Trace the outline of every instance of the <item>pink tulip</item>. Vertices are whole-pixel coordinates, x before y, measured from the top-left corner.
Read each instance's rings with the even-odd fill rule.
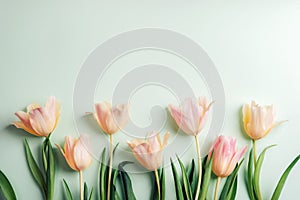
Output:
[[[151,132],[147,138],[146,140],[142,140],[136,139],[130,142],[128,142],[129,147],[131,148],[135,157],[139,162],[142,166],[151,171],[155,171],[161,166],[162,162],[162,151],[163,149],[167,144],[169,137],[169,133],[165,133],[163,141],[162,143],[160,139],[159,133],[155,132]]]
[[[180,107],[176,107],[170,104],[169,106],[169,110],[172,116],[179,127],[186,133],[190,135],[196,136],[203,128],[207,120],[208,116],[208,112],[212,103],[208,104],[206,98],[204,97],[200,97],[197,103],[196,99],[190,98],[185,99],[181,104]]]
[[[209,160],[213,151],[214,153],[212,168],[213,172],[219,177],[226,177],[230,175],[233,171],[236,165],[246,151],[247,147],[246,146],[239,151],[237,151],[236,143],[236,139],[233,137],[223,136],[219,136],[214,143],[210,151],[209,156]]]
[[[275,126],[281,123],[282,122],[276,123],[275,120],[275,111],[272,105],[265,106],[261,106],[255,103],[255,101],[252,101],[251,104],[245,104],[243,107],[243,116],[244,128],[249,137],[253,139],[253,140],[257,140],[262,138],[268,134]]]
[[[19,111],[14,114],[22,121],[14,122],[13,121],[13,125],[14,125],[18,128],[20,128],[34,135],[48,137],[50,133],[54,130],[58,122],[58,120],[60,116],[60,104],[56,101],[55,97],[51,96],[46,103],[45,107],[41,107],[40,105],[36,104],[32,104],[28,106],[27,107],[27,113],[22,111]]]
[[[108,102],[103,102],[101,103],[95,104],[95,111],[94,116],[100,126],[104,132],[110,135],[114,134],[115,133],[125,126],[128,121],[129,117],[129,105],[125,104],[121,104],[114,107]]]
[[[58,145],[56,144],[57,148],[58,147],[65,158],[68,164],[73,170],[77,171],[81,171],[89,167],[92,162],[92,159],[89,148],[89,139],[88,135],[82,135],[77,139],[73,138],[70,136],[66,136],[65,139],[64,149],[63,149]]]

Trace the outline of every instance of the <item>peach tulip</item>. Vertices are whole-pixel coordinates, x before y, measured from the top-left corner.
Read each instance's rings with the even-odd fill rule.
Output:
[[[151,171],[155,171],[161,166],[162,162],[162,151],[163,149],[167,144],[169,137],[169,133],[165,133],[163,141],[162,143],[160,137],[159,133],[155,132],[151,132],[146,139],[147,140],[142,140],[136,139],[128,143],[129,146],[133,152],[133,154],[142,166]]]
[[[81,135],[78,139],[76,139],[70,136],[66,136],[65,139],[64,149],[63,149],[58,145],[56,144],[57,148],[58,147],[65,158],[68,164],[73,170],[77,171],[81,171],[89,167],[92,162],[92,157],[89,151],[89,139],[88,135],[83,134],[85,135]]]
[[[236,144],[236,140],[234,137],[224,136],[219,136],[215,141],[210,151],[209,156],[209,160],[213,151],[215,153],[214,154],[212,166],[212,171],[219,177],[226,177],[230,175],[233,171],[236,165],[246,151],[247,147],[246,146],[240,150],[238,152]]]
[[[104,132],[110,135],[114,134],[115,133],[125,126],[128,121],[129,117],[129,105],[127,104],[120,104],[114,107],[108,102],[103,102],[101,103],[95,104],[95,111],[94,116],[100,126]]]
[[[181,104],[180,107],[176,107],[170,104],[169,106],[169,110],[171,114],[171,115],[179,127],[186,133],[190,135],[196,136],[203,128],[207,120],[208,116],[208,112],[212,104],[212,103],[208,104],[206,98],[204,97],[200,97],[198,101],[196,99],[190,98],[185,99]]]
[[[265,106],[261,106],[255,103],[255,101],[252,101],[251,104],[245,104],[243,107],[243,118],[244,128],[249,137],[253,139],[253,140],[257,140],[262,138],[268,134],[275,126],[279,124],[275,122],[275,111],[272,105]]]
[[[27,108],[27,112],[19,111],[14,114],[22,121],[13,122],[13,126],[14,125],[18,128],[20,128],[34,135],[48,137],[50,133],[52,133],[56,126],[58,122],[58,120],[60,116],[60,104],[56,101],[55,97],[51,96],[47,101],[45,107],[41,107],[40,105],[36,104],[30,104]]]

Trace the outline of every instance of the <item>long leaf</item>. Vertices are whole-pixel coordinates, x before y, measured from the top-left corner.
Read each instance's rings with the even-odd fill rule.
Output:
[[[25,149],[27,162],[32,175],[37,183],[41,189],[42,193],[44,196],[45,199],[47,195],[47,193],[46,185],[42,174],[42,173],[37,164],[33,156],[30,148],[26,139],[25,140]]]
[[[6,200],[15,200],[17,199],[13,188],[8,179],[2,171],[0,169],[0,188],[2,192],[2,193]]]
[[[68,185],[66,181],[63,179],[63,182],[65,190],[65,194],[66,200],[73,200],[72,194]]]
[[[85,181],[84,186],[84,192],[82,193],[84,193],[83,197],[84,195],[84,200],[88,200],[88,196],[89,192],[88,191],[88,187]]]
[[[50,140],[48,143],[48,152],[47,165],[48,163],[47,170],[47,198],[48,200],[52,200],[54,196],[54,192],[55,174],[55,162],[54,157],[53,150]]]
[[[253,159],[253,150],[252,148],[249,154],[248,164],[247,177],[247,187],[249,196],[251,200],[255,200],[255,195],[253,185],[253,162],[254,164]]]
[[[160,181],[161,189],[161,199],[164,200],[165,200],[166,196],[166,194],[165,187],[166,189],[165,182],[165,171],[163,167],[161,169]]]
[[[115,199],[116,193],[117,192],[116,187],[116,183],[118,175],[118,171],[117,169],[113,169],[112,171],[112,175],[111,188],[112,188],[111,191],[111,195],[110,195],[112,199]]]
[[[171,164],[172,170],[175,186],[175,188],[177,200],[184,200],[183,192],[182,189],[180,180],[175,166],[172,160],[173,159],[169,159],[171,160]]]
[[[185,168],[183,164],[179,158],[177,157],[178,162],[179,162],[182,174],[183,185],[185,193],[185,196],[187,200],[191,200],[193,197],[192,198],[192,193],[191,189],[187,175]]]
[[[45,171],[46,173],[48,164],[47,161],[47,152],[49,139],[47,137],[44,142],[42,144],[42,161],[44,169],[44,173]]]
[[[229,198],[227,199],[231,200],[235,200],[237,191],[238,179],[238,174],[234,182],[234,184],[232,188],[229,192]]]
[[[94,187],[92,187],[91,192],[89,198],[89,200],[92,200],[94,195]]]
[[[281,177],[276,187],[272,196],[271,200],[278,200],[282,191],[283,188],[288,176],[292,169],[296,164],[299,160],[300,159],[300,155],[298,155],[290,164],[284,172]]]
[[[99,168],[99,175],[100,173],[99,180],[99,191],[100,199],[102,200],[106,200],[106,184],[107,186],[106,182],[107,178],[106,176],[107,168],[108,168],[106,164],[105,165],[106,155],[106,148],[104,148],[102,152],[101,159],[100,167]]]
[[[257,195],[257,199],[260,200],[262,200],[262,197],[260,187],[260,174],[262,165],[265,155],[266,151],[270,148],[276,145],[271,145],[267,147],[266,147],[259,156],[259,157],[255,166],[254,175],[254,186],[255,194]]]
[[[209,186],[209,184],[211,179],[212,163],[214,156],[214,154],[212,154],[212,156],[210,160],[206,163],[204,175],[202,185],[202,189],[200,195],[200,200],[205,200],[206,198],[207,193]]]
[[[187,174],[191,188],[193,197],[195,195],[198,181],[196,166],[195,161],[196,160],[192,159],[191,163],[188,167],[187,172]]]
[[[88,200],[92,200],[93,199],[94,189],[93,187],[92,187]]]
[[[125,161],[121,163],[120,162],[118,169],[119,169],[119,173],[122,187],[123,191],[123,194],[125,194],[125,199],[135,200],[136,198],[133,191],[132,186],[132,184],[130,178],[127,173],[124,169],[124,166],[133,162]]]

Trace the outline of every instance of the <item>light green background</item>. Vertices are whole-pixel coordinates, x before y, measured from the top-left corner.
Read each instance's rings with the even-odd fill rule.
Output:
[[[258,151],[270,144],[279,144],[268,152],[263,166],[261,183],[264,199],[269,198],[280,175],[288,164],[300,151],[299,141],[300,99],[299,88],[300,62],[299,58],[300,46],[300,3],[296,1],[280,1],[253,1],[249,3],[245,1],[208,2],[200,1],[143,1],[85,2],[75,3],[71,1],[63,2],[29,1],[1,1],[0,10],[0,85],[1,97],[0,120],[0,148],[1,152],[0,169],[4,171],[11,181],[20,199],[41,199],[41,195],[28,170],[24,156],[23,139],[27,137],[35,151],[41,139],[29,135],[8,125],[17,118],[13,114],[32,102],[44,103],[48,96],[55,95],[62,104],[62,116],[51,140],[62,145],[64,136],[70,134],[77,136],[76,127],[73,120],[72,100],[73,90],[77,75],[83,63],[91,52],[100,44],[115,35],[125,31],[146,27],[155,27],[173,30],[188,36],[202,46],[214,62],[222,78],[226,96],[226,114],[222,134],[236,136],[239,142],[239,147],[250,144],[250,140],[241,134],[239,121],[241,105],[254,99],[263,104],[273,103],[278,110],[277,114],[280,121],[287,118],[288,122],[273,130],[269,136],[258,142]],[[61,156],[57,154],[59,160],[56,183],[56,200],[63,197],[61,181],[63,177],[70,183],[73,191],[77,190],[77,174],[69,170]],[[300,179],[300,168],[297,164],[288,180],[282,194],[282,199],[297,199]],[[147,175],[136,175],[132,174],[133,186],[138,199],[147,199],[150,189],[150,182]],[[83,175],[90,185],[96,185],[97,160]],[[244,168],[240,172],[237,199],[246,199],[247,195],[242,175]],[[138,123],[147,124],[147,111],[142,112],[134,111]],[[144,106],[137,100],[152,96],[151,90],[156,88],[149,88],[136,97],[137,105]],[[175,195],[173,185],[168,183],[167,199],[173,199]],[[103,95],[97,96],[98,101],[109,97],[109,89],[103,91]],[[116,65],[106,78],[112,77],[119,71]],[[191,148],[184,159],[189,160],[195,149]],[[172,182],[169,167],[167,182]],[[194,85],[198,95],[202,95],[201,90]],[[174,62],[171,57],[166,60]]]

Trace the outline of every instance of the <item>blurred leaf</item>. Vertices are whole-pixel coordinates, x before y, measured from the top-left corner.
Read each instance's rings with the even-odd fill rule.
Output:
[[[175,186],[175,188],[177,200],[184,200],[183,192],[182,189],[180,180],[175,166],[172,160],[173,159],[170,159],[171,163],[172,170]]]
[[[0,189],[2,192],[2,193],[6,200],[15,200],[17,199],[13,188],[8,179],[2,171],[0,169]]]
[[[136,198],[133,191],[132,186],[132,184],[130,178],[127,173],[124,169],[123,167],[128,164],[130,164],[134,162],[125,161],[121,163],[120,163],[118,168],[119,170],[120,179],[122,188],[123,194],[124,199],[135,200]]]
[[[63,182],[65,190],[65,194],[66,200],[73,200],[72,194],[70,190],[68,185],[64,179],[63,178]]]
[[[248,165],[247,176],[248,174],[247,179],[247,188],[249,196],[251,200],[255,200],[255,195],[253,185],[253,165],[254,167],[253,162],[254,164],[253,158],[254,160],[253,155],[253,150],[252,148],[249,154]]]
[[[300,158],[300,155],[298,155],[290,164],[284,172],[281,177],[276,187],[272,196],[271,200],[278,200],[279,198],[283,188],[286,180],[289,174],[292,169],[296,164]]]
[[[84,200],[88,200],[88,192],[89,194],[88,189],[86,182],[84,184],[84,192],[83,190],[84,196]]]
[[[183,164],[179,158],[178,157],[177,155],[177,159],[180,165],[181,170],[182,174],[183,185],[185,193],[185,196],[187,200],[191,200],[193,197],[192,198],[192,193],[189,181],[187,175],[185,168]]]
[[[259,156],[259,157],[255,166],[254,175],[254,186],[255,194],[257,195],[257,199],[260,200],[262,200],[262,197],[260,189],[260,183],[259,185],[260,179],[260,174],[262,165],[265,155],[266,151],[270,148],[276,145],[271,145],[267,147],[266,147]]]
[[[201,192],[200,195],[200,200],[205,200],[206,198],[207,193],[209,186],[210,181],[211,179],[212,163],[214,155],[215,154],[212,154],[211,159],[207,162],[206,163],[204,175],[203,179]]]
[[[39,168],[33,156],[30,148],[26,139],[25,140],[25,147],[26,157],[29,168],[31,172],[31,173],[41,189],[42,192],[44,196],[45,199],[47,195],[47,193],[46,185],[42,174],[42,173]]]
[[[89,198],[88,199],[88,200],[92,200],[93,199],[94,189],[93,187],[92,187]]]
[[[166,189],[165,184],[165,172],[163,166],[161,169],[160,181],[161,191],[161,199],[164,200],[165,200],[166,196],[166,194],[165,187]]]

